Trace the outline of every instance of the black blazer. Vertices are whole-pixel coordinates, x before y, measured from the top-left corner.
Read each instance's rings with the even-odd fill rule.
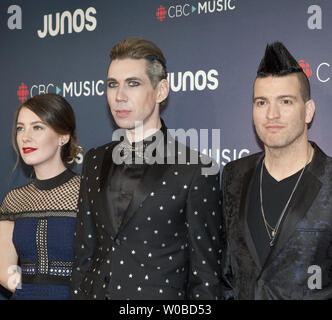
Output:
[[[74,245],[76,260],[73,268],[72,281],[72,299],[217,299],[221,297],[221,212],[219,174],[205,176],[201,174],[202,164],[154,164],[148,166],[134,194],[126,215],[128,218],[117,233],[112,225],[109,213],[105,207],[106,181],[112,161],[112,152],[117,142],[113,142],[91,150],[86,154],[83,166],[76,234]],[[168,142],[179,144],[173,140]]]
[[[289,205],[289,210],[285,218],[276,242],[264,264],[260,265],[255,246],[248,228],[247,219],[247,205],[254,173],[264,154],[260,153],[229,163],[223,170],[222,184],[223,204],[223,238],[227,246],[223,260],[223,276],[224,298],[247,299],[327,299],[332,298],[332,159],[324,154],[316,144],[312,143],[315,151],[312,161],[306,169]],[[315,264],[321,268],[322,289],[310,289],[311,280],[318,284],[311,276],[319,276],[317,269],[308,269]]]

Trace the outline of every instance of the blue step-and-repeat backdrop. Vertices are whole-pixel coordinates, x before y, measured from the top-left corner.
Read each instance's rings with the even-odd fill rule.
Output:
[[[15,109],[28,98],[40,93],[55,92],[65,97],[71,104],[76,114],[79,140],[85,151],[111,140],[113,129],[106,99],[105,82],[109,60],[109,53],[114,44],[127,37],[138,36],[152,40],[160,47],[166,56],[171,90],[168,106],[162,116],[170,129],[208,129],[211,140],[213,128],[220,137],[219,148],[213,155],[222,168],[227,162],[261,150],[255,134],[252,123],[252,91],[256,70],[268,42],[282,41],[303,67],[310,80],[312,88],[312,96],[316,102],[316,116],[310,130],[310,138],[318,143],[327,154],[332,155],[332,0],[303,0],[299,1],[279,0],[148,0],[141,1],[125,0],[59,0],[55,1],[41,0],[1,0],[0,5],[0,66],[1,81],[0,134],[1,140],[0,163],[0,200],[12,188],[29,182],[29,175],[21,165],[12,173],[16,157],[11,146],[11,128]],[[75,170],[80,173],[81,164]]]

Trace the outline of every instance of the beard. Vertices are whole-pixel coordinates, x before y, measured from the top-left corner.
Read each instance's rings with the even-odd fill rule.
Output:
[[[281,130],[285,130],[285,132],[281,132],[273,133],[266,132],[266,129],[261,130],[257,130],[257,126],[256,128],[256,132],[259,138],[264,144],[264,146],[273,149],[281,149],[290,147],[292,145],[303,138],[307,131],[305,126],[302,127],[298,127],[296,131],[292,130],[290,130],[287,128]]]

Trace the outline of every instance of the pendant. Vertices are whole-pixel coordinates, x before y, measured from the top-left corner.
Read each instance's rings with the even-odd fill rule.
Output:
[[[276,234],[277,233],[273,230],[271,234],[273,238],[274,238]]]

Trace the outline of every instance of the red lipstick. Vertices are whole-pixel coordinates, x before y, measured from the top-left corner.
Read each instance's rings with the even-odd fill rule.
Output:
[[[30,153],[36,151],[34,150],[38,150],[36,148],[32,148],[28,147],[29,148],[22,148],[24,154]]]

